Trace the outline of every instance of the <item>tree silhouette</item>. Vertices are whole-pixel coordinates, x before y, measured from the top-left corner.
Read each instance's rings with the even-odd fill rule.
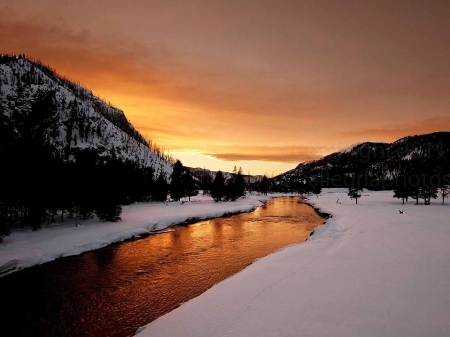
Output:
[[[183,177],[184,183],[185,193],[189,200],[190,201],[191,196],[195,196],[198,195],[198,189],[196,184],[191,174],[186,170]]]
[[[170,194],[171,198],[175,201],[179,201],[182,197],[186,196],[184,182],[184,169],[183,165],[181,161],[177,160],[173,167],[173,171],[171,176],[170,189]]]
[[[361,196],[362,188],[360,187],[349,187],[348,195],[351,199],[355,199],[355,203],[358,204],[358,198],[362,197]]]
[[[154,185],[154,190],[152,193],[152,200],[157,201],[166,201],[169,190],[169,187],[166,180],[165,174],[161,172],[158,176],[158,177]]]
[[[268,179],[266,175],[265,174],[262,178],[260,185],[260,192],[265,195],[267,195],[268,191],[269,184],[268,183]]]
[[[318,182],[315,182],[312,188],[312,193],[316,195],[317,198],[318,196],[318,195],[322,193],[322,188]]]
[[[217,202],[222,200],[225,196],[225,180],[222,172],[220,170],[216,173],[212,186],[211,195],[213,199]]]

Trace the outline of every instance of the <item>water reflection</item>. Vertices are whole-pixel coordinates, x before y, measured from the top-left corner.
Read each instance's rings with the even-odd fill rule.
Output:
[[[312,230],[324,220],[298,198],[277,198],[254,212],[231,217],[206,221],[136,241],[115,245],[74,257],[66,258],[9,275],[0,279],[0,287],[2,294],[2,307],[8,308],[8,312],[0,316],[0,323],[2,336],[132,336],[138,326],[148,323],[208,289],[216,283],[243,269],[256,258],[264,256],[288,244],[304,241]]]

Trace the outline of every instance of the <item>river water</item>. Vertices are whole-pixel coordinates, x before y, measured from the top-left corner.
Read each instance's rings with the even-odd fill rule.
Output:
[[[181,304],[199,295],[217,283],[245,268],[257,258],[267,255],[286,245],[304,241],[313,229],[325,221],[298,197],[285,197],[271,200],[254,212],[200,222],[186,227],[181,227],[140,240],[113,245],[77,256],[64,258],[14,273],[0,278],[1,306],[3,312],[0,316],[0,336],[132,336],[139,327],[174,309]]]

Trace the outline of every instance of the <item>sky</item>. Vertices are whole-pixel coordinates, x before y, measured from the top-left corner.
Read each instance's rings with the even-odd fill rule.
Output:
[[[316,159],[357,142],[372,141],[390,142],[408,135],[450,130],[450,2],[434,0],[365,0],[305,1],[269,0],[223,1],[81,0],[73,1],[51,0],[0,0],[0,53],[24,53],[49,65],[59,73],[87,87],[106,101],[121,109],[136,128],[179,159],[187,166],[229,171],[236,165],[246,173],[274,175],[291,169],[301,162]]]

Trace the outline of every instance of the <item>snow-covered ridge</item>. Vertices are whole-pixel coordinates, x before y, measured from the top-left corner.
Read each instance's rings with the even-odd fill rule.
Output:
[[[79,150],[88,148],[98,150],[101,156],[114,156],[120,159],[136,162],[145,167],[153,167],[157,173],[164,172],[169,176],[173,168],[170,161],[150,149],[142,135],[139,134],[129,122],[122,111],[109,105],[97,97],[93,95],[91,91],[63,78],[57,76],[55,72],[40,64],[21,57],[19,58],[2,56],[0,63],[0,105],[3,114],[13,126],[16,122],[16,118],[22,114],[30,114],[32,110],[32,104],[45,95],[52,95],[55,104],[56,114],[56,120],[48,131],[48,139],[62,155],[69,159],[71,154]]]
[[[288,184],[290,180],[313,179],[323,179],[325,183],[330,182],[330,178],[334,175],[343,176],[348,176],[352,174],[357,166],[367,176],[374,177],[381,182],[392,179],[397,175],[402,164],[409,161],[416,160],[429,163],[443,162],[450,159],[450,132],[438,132],[424,135],[409,136],[398,140],[392,143],[375,143],[369,142],[354,144],[349,147],[337,152],[328,155],[318,160],[301,163],[294,169],[284,173],[274,178],[275,184]]]
[[[362,144],[361,142],[356,142],[358,143],[355,143],[343,149],[337,152],[345,153],[349,153],[350,152],[356,147]]]

